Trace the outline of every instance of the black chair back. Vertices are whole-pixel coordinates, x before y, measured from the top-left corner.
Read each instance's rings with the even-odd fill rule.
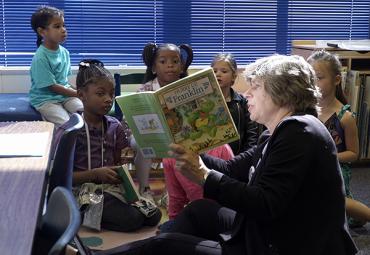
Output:
[[[73,113],[67,122],[65,130],[56,146],[55,154],[54,155],[54,159],[49,178],[48,195],[48,200],[53,190],[58,186],[62,186],[71,191],[72,189],[72,178],[74,165],[74,161],[75,147],[78,131],[83,127],[84,123],[83,119],[79,113]]]
[[[122,85],[133,84],[142,84],[144,79],[144,73],[133,73],[124,75],[118,74],[120,73],[116,73],[114,74],[115,84],[115,96],[120,96],[121,94],[121,83]],[[123,117],[122,111],[115,101],[114,110],[114,114],[117,119],[121,121]]]
[[[81,223],[80,212],[76,201],[71,191],[63,187],[56,187],[51,194],[46,210],[46,212],[42,217],[40,227],[36,232],[32,255],[33,254],[42,255],[46,254],[51,255],[56,255],[65,254],[65,250],[68,243],[74,238],[78,231]]]

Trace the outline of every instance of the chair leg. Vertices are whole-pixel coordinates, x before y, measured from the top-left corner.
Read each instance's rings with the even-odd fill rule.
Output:
[[[92,255],[92,253],[89,248],[84,245],[82,241],[78,235],[78,233],[74,238],[73,240],[78,251],[78,255]]]

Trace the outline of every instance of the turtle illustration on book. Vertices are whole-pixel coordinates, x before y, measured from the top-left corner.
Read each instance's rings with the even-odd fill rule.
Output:
[[[211,100],[202,100],[199,104],[199,109],[188,114],[187,119],[188,123],[191,125],[192,129],[189,133],[187,133],[188,137],[185,137],[190,139],[195,140],[201,137],[205,133],[212,137],[216,136],[217,128],[215,124],[216,120],[216,115],[211,113],[215,106],[215,103]]]

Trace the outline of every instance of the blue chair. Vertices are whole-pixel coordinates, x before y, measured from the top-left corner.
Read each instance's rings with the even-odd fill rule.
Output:
[[[47,204],[46,213],[42,216],[39,229],[37,229],[33,246],[32,254],[39,255],[47,254],[50,255],[58,255],[65,254],[65,250],[68,243],[74,238],[78,231],[81,223],[80,212],[76,201],[71,191],[63,187],[56,187],[53,191]]]
[[[72,192],[72,184],[74,164],[75,147],[78,133],[80,129],[84,126],[84,122],[82,116],[77,113],[73,113],[64,126],[65,130],[61,136],[59,141],[54,141],[54,147],[55,145],[53,156],[54,154],[53,164],[51,168],[49,179],[48,189],[47,193],[48,197],[47,201],[49,201],[50,194],[59,186],[63,187]],[[83,251],[84,248],[76,232],[72,239],[73,239],[78,249],[79,250]],[[80,254],[84,254],[82,251]]]
[[[75,146],[78,132],[84,125],[83,119],[79,113],[74,113],[67,122],[65,130],[61,137],[59,141],[55,141],[56,147],[54,150],[54,157],[49,178],[48,195],[48,199],[54,188],[58,186],[64,187],[69,190],[72,190],[72,177],[73,173],[74,163]]]

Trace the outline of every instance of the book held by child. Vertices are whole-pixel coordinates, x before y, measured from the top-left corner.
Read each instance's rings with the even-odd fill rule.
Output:
[[[135,184],[129,172],[128,167],[127,167],[122,166],[117,169],[118,176],[119,175],[122,181],[122,187],[123,195],[127,202],[129,203],[133,203],[139,200],[140,198],[140,196]]]
[[[169,144],[174,143],[180,144],[193,151],[201,153],[213,148],[239,139],[239,136],[212,68],[207,68],[169,84],[156,91],[149,91],[116,97],[116,100],[121,109],[137,143],[142,151],[144,156],[148,158],[159,158],[168,157]]]

